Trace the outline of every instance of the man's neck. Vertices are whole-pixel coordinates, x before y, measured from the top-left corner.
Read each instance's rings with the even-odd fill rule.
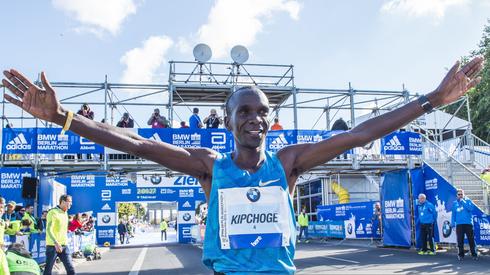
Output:
[[[258,170],[263,163],[265,159],[265,152],[259,148],[253,149],[244,148],[238,149],[232,153],[232,158],[234,163],[240,168],[246,170],[250,172],[254,172]]]

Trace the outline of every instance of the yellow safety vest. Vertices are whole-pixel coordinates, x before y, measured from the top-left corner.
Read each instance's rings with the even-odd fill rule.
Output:
[[[304,214],[300,214],[298,217],[298,222],[300,226],[308,226],[308,215]]]

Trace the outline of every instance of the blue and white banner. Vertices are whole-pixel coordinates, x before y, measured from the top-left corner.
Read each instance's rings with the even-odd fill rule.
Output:
[[[344,236],[347,238],[375,238],[379,237],[379,232],[373,233],[373,221],[372,219],[375,207],[376,201],[370,201],[368,202],[350,203],[346,204],[326,205],[318,206],[317,214],[320,221],[342,221],[344,232]]]
[[[22,186],[24,177],[34,177],[34,170],[31,168],[0,168],[0,195],[5,198],[6,202],[12,200],[18,203],[23,204],[24,200],[22,197]]]
[[[381,139],[381,153],[387,155],[422,155],[422,139],[418,133],[410,132],[395,132],[386,136]]]
[[[383,224],[383,241],[385,245],[392,246],[398,246],[411,247],[411,230],[410,201],[408,175],[407,170],[404,169],[385,173],[382,182],[381,189]]]
[[[32,154],[37,152],[37,128],[4,128],[2,135],[2,154]]]
[[[68,131],[63,135],[60,134],[61,129],[57,128],[37,128],[37,152],[44,154],[78,153],[85,153],[89,154],[94,153],[104,153],[104,147],[74,133],[70,131]]]
[[[434,236],[437,242],[452,243],[456,243],[456,236],[455,229],[451,227],[452,210],[452,206],[456,198],[456,188],[451,184],[431,167],[424,163],[423,168],[411,169],[412,184],[414,201],[420,193],[424,193],[428,201],[434,204],[438,214],[437,225]],[[490,226],[488,216],[479,208],[473,209],[473,218],[475,238],[476,243],[482,245],[490,245]],[[416,230],[417,236],[419,229],[417,226]]]

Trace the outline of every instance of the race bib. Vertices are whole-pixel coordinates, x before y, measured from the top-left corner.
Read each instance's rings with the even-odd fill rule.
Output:
[[[278,186],[271,186],[267,187],[250,187],[222,189],[218,190],[219,206],[219,230],[221,245],[221,249],[263,248],[288,246],[290,242],[291,232],[290,224],[291,218],[288,201],[289,197],[282,187]]]

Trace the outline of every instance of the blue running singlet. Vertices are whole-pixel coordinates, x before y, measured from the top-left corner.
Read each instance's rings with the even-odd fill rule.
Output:
[[[270,152],[266,152],[266,158],[259,170],[252,174],[237,167],[231,157],[231,153],[221,155],[214,163],[211,192],[208,204],[208,212],[204,242],[203,263],[215,271],[230,274],[261,274],[265,273],[278,274],[293,274],[296,270],[293,262],[295,250],[296,232],[294,220],[294,212],[285,174],[283,167],[276,155]]]

